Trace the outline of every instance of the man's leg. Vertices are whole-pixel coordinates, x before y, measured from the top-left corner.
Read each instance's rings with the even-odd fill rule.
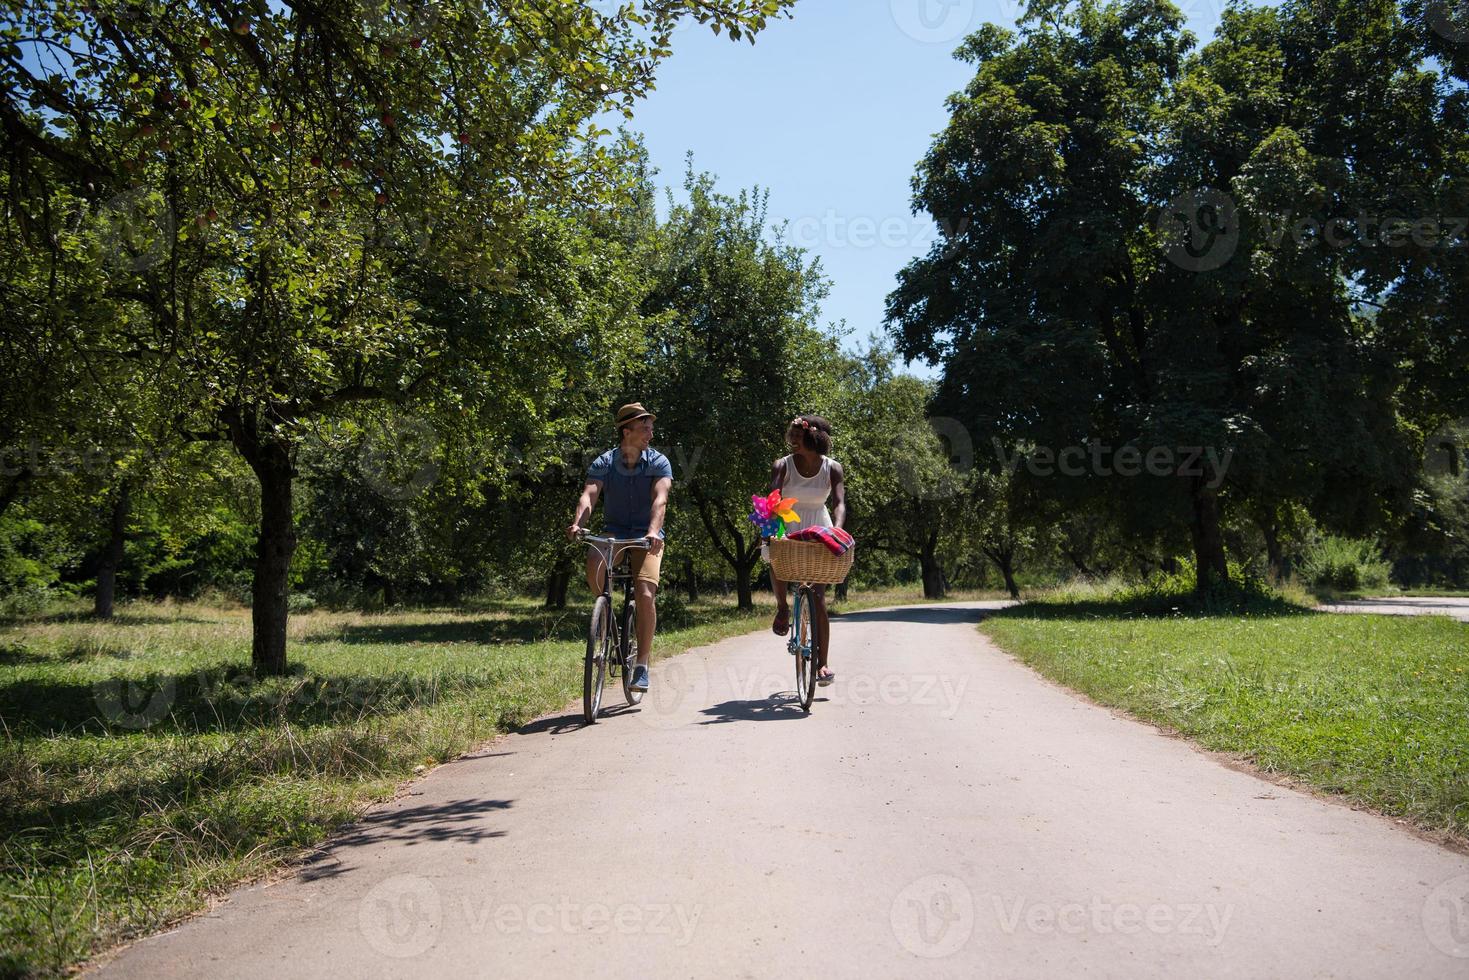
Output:
[[[636,630],[638,645],[638,654],[637,663],[646,666],[649,662],[656,626],[656,598],[657,586],[647,581],[640,580],[635,585]]]
[[[587,553],[586,574],[587,583],[594,597],[601,594],[605,578],[605,562],[602,554],[597,548],[589,548]]]
[[[632,560],[634,577],[634,597],[637,621],[636,626],[639,654],[637,663],[646,667],[652,650],[656,624],[656,599],[661,572],[662,553],[656,555],[642,551],[634,551]]]

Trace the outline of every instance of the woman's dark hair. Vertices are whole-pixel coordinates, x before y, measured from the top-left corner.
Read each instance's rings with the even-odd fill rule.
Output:
[[[832,441],[832,432],[830,423],[822,416],[811,414],[801,414],[789,423],[788,431],[797,433],[801,437],[804,447],[824,455],[830,452]]]

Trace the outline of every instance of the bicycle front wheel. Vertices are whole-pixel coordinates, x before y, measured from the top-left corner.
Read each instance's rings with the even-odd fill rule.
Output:
[[[620,640],[622,666],[621,677],[624,694],[627,704],[636,706],[642,700],[643,692],[633,690],[631,686],[633,672],[639,655],[639,648],[636,631],[636,618],[635,605],[629,603],[624,615]]]
[[[792,628],[795,644],[796,695],[802,709],[809,713],[813,701],[817,678],[816,655],[813,645],[811,594],[807,586],[800,586],[796,593]]]
[[[600,710],[610,650],[610,633],[613,628],[610,601],[604,594],[595,600],[590,621],[584,666],[584,717],[588,724],[595,723]]]

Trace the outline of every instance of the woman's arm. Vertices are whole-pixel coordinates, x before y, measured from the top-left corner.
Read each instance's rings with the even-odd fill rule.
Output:
[[[844,471],[841,465],[833,460],[830,465],[831,485],[833,497],[832,518],[835,527],[844,528],[847,512],[845,497],[845,488]]]
[[[778,490],[782,490],[785,480],[785,469],[784,458],[773,461],[771,475],[771,481],[767,491]]]

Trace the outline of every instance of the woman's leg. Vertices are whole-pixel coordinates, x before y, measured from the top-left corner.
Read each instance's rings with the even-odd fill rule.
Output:
[[[829,671],[828,663],[830,628],[826,599],[826,586],[820,585],[812,587],[813,624],[819,646],[818,665],[818,673],[823,675]]]
[[[790,620],[790,613],[788,604],[786,583],[776,578],[772,569],[771,577],[772,587],[775,593],[777,602],[777,611],[772,624],[772,630],[775,634],[783,636],[789,632]]]

